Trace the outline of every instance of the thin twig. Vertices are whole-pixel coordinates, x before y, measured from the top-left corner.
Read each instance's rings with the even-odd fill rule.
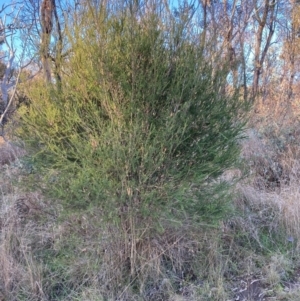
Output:
[[[20,70],[17,77],[16,82],[16,84],[13,92],[11,97],[10,98],[10,99],[3,113],[0,118],[0,126],[3,127],[3,120],[9,109],[9,108],[11,105],[17,89],[17,84],[19,80],[19,79],[22,69],[20,69]],[[3,130],[2,131],[3,133]]]

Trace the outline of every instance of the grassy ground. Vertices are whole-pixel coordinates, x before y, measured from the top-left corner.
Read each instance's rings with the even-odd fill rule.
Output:
[[[300,162],[300,129],[299,108],[290,109],[279,105],[270,114],[267,103],[257,109],[251,120],[247,134],[248,138],[244,140],[240,169],[227,171],[222,178],[231,182],[237,177],[243,177],[235,187],[236,195],[233,201],[233,215],[212,229],[200,224],[194,225],[187,219],[180,225],[161,222],[164,230],[160,236],[140,244],[135,240],[135,246],[141,255],[139,264],[138,279],[127,265],[130,246],[113,225],[104,225],[101,219],[101,211],[97,210],[66,214],[55,200],[46,199],[40,191],[28,188],[27,181],[35,176],[31,168],[22,158],[24,151],[20,148],[2,141],[0,147],[0,300],[78,300],[82,301],[113,300],[154,300],[177,301],[210,300],[215,301],[254,300],[299,300],[300,290],[300,206],[299,198]]]

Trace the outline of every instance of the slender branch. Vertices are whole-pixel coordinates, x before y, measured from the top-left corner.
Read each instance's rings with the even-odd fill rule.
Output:
[[[3,4],[0,10],[0,14],[1,13],[7,9],[9,7],[15,5],[22,4],[22,2],[15,2],[17,3],[12,3],[7,5]]]
[[[12,69],[12,65],[15,57],[15,51],[12,50],[14,49],[10,49],[9,53],[10,53],[9,61],[8,62],[3,79],[1,85],[2,98],[2,102],[3,102],[5,107],[7,106],[8,94],[9,74],[10,75]]]
[[[8,111],[11,105],[13,100],[16,93],[17,88],[17,84],[19,80],[19,79],[22,69],[20,69],[16,80],[16,84],[14,88],[13,92],[7,105],[3,113],[0,118],[0,125],[3,129],[3,122],[4,118]],[[3,133],[3,130],[2,131]]]

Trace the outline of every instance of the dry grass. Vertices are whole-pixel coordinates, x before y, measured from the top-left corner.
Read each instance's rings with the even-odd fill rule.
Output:
[[[25,153],[23,149],[11,143],[4,141],[2,137],[0,137],[0,166],[2,165],[9,164],[14,161]]]
[[[51,237],[51,224],[49,220],[45,223],[40,222],[44,215],[45,206],[41,194],[37,193],[25,193],[14,184],[19,180],[20,170],[15,166],[8,166],[13,162],[18,161],[24,151],[7,143],[2,143],[0,147],[1,160],[0,169],[0,268],[1,272],[0,277],[0,300],[32,300],[46,300],[43,287],[44,269],[42,265],[36,259],[34,255],[36,250],[41,249],[45,249],[47,240]]]
[[[270,111],[266,104],[260,106],[259,111],[252,119],[252,128],[248,130],[248,139],[244,141],[242,154],[245,164],[247,178],[238,184],[237,189],[239,197],[235,201],[235,206],[240,213],[225,224],[225,232],[227,236],[236,236],[232,240],[232,249],[239,253],[238,260],[231,256],[232,262],[241,261],[237,264],[240,276],[244,273],[243,281],[248,284],[248,277],[258,285],[261,296],[268,300],[298,300],[297,293],[299,293],[299,277],[298,273],[300,244],[300,213],[299,192],[300,170],[300,155],[299,107],[297,110],[278,106],[276,110]],[[257,297],[248,295],[245,300],[262,300]],[[244,292],[250,293],[250,287]],[[235,291],[243,291],[239,288]]]
[[[265,217],[271,229],[278,232],[280,228],[284,228],[287,240],[294,243],[299,247],[300,231],[300,205],[299,201],[300,161],[300,133],[299,129],[300,123],[298,117],[299,109],[291,114],[287,108],[286,118],[282,119],[275,114],[267,113],[264,122],[259,123],[256,128],[249,131],[249,139],[244,143],[243,150],[243,156],[248,166],[250,165],[250,175],[248,183],[243,183],[240,187],[241,192],[249,206]]]

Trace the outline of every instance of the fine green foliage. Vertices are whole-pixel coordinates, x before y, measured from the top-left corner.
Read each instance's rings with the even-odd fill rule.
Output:
[[[61,200],[66,211],[99,209],[103,214],[104,221],[115,223],[126,237],[124,251],[129,243],[130,276],[138,274],[142,265],[138,250],[140,243],[163,232],[165,227],[161,221],[161,217],[174,221],[181,221],[183,217],[206,223],[214,223],[224,216],[228,208],[228,187],[218,178],[224,170],[233,166],[239,154],[238,140],[242,132],[246,106],[240,101],[238,91],[225,91],[227,69],[220,65],[208,64],[202,56],[203,51],[197,41],[195,32],[190,34],[188,18],[167,16],[163,17],[153,11],[143,15],[125,7],[110,10],[103,5],[97,8],[87,5],[86,9],[71,27],[68,36],[72,52],[62,65],[63,75],[60,89],[37,82],[26,92],[31,104],[21,108],[22,128],[20,133],[32,150],[34,163],[41,176],[42,188]]]
[[[168,207],[190,209],[196,213],[204,198],[202,184],[210,178],[215,178],[235,162],[237,155],[237,138],[241,131],[242,126],[237,117],[243,107],[236,93],[226,94],[221,91],[225,72],[215,72],[203,59],[198,45],[191,41],[191,37],[183,33],[176,37],[177,45],[172,34],[164,33],[162,22],[157,15],[145,16],[141,21],[125,10],[120,18],[119,12],[109,14],[102,8],[95,20],[99,26],[99,32],[92,22],[84,27],[77,27],[74,35],[70,37],[73,53],[65,64],[66,76],[63,83],[63,90],[58,92],[53,88],[29,91],[31,104],[24,115],[23,137],[41,145],[36,158],[49,176],[61,198],[65,198],[69,206],[84,208],[92,202],[104,207],[111,213],[119,213],[121,207],[138,208],[144,213],[160,212]],[[183,25],[173,20],[174,33]],[[53,177],[51,171],[59,173]]]
[[[96,36],[94,23],[77,28],[74,36],[70,37],[73,53],[66,64],[66,74],[62,91],[51,88],[40,93],[40,89],[29,91],[31,104],[24,116],[23,136],[41,146],[35,158],[47,177],[51,188],[70,208],[86,208],[93,204],[102,207],[108,217],[114,218],[130,214],[137,216],[156,218],[163,212],[171,212],[171,209],[188,211],[198,216],[211,219],[220,214],[226,202],[214,196],[210,179],[216,178],[237,159],[237,138],[241,131],[241,124],[236,116],[240,113],[241,105],[236,94],[227,95],[220,92],[223,79],[223,72],[216,72],[202,59],[199,46],[191,41],[189,36],[182,34],[175,45],[174,37],[164,32],[159,17],[154,14],[139,20],[126,10],[120,18],[119,13],[109,14],[102,8],[95,18],[99,27]],[[182,24],[173,20],[174,33]]]

